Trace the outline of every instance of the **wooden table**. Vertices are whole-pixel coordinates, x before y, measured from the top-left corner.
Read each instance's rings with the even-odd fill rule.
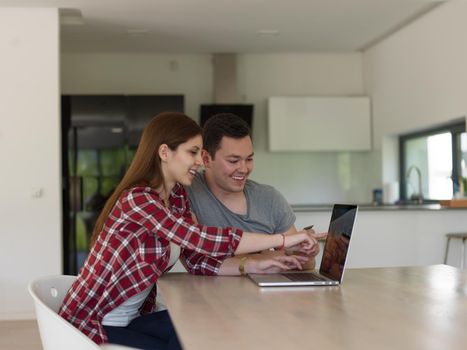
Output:
[[[169,274],[160,279],[158,284],[185,350],[264,349],[360,349],[395,349],[399,350],[414,349],[467,349],[467,273],[446,265],[435,265],[423,267],[352,269],[346,271],[343,285],[339,287],[291,287],[259,288],[246,277],[209,277],[184,274]]]

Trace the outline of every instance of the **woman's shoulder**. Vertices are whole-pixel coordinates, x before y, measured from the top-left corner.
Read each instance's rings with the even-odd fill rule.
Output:
[[[119,200],[123,202],[130,201],[134,201],[138,199],[139,198],[146,198],[151,197],[149,198],[159,199],[159,195],[158,192],[149,186],[141,185],[137,185],[132,187],[131,187],[123,191],[122,192],[119,198]]]
[[[118,200],[123,204],[130,202],[134,205],[139,205],[149,201],[152,202],[162,202],[158,192],[153,188],[149,186],[137,185],[123,191]],[[183,186],[177,183],[172,190],[170,195],[172,203],[185,203],[187,196],[186,192]]]

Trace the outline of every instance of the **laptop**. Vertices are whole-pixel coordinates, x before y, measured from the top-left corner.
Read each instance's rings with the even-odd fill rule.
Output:
[[[352,232],[358,209],[357,205],[335,204],[333,207],[329,228],[322,256],[319,272],[286,272],[278,274],[248,274],[249,278],[262,287],[289,286],[327,286],[338,285],[342,283]]]

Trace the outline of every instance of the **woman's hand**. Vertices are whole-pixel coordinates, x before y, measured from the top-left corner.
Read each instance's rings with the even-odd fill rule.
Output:
[[[328,234],[327,232],[323,232],[319,233],[314,230],[312,229],[314,228],[310,228],[308,229],[304,229],[302,230],[308,233],[308,234],[318,240],[325,240]]]
[[[309,256],[311,256],[312,252],[319,251],[319,245],[317,239],[311,233],[306,230],[303,230],[296,233],[289,234],[285,236],[285,242],[284,247],[288,250]]]
[[[306,232],[313,238],[317,241],[325,239],[327,236],[327,232],[323,232],[319,233],[315,232],[312,228],[307,230],[303,230],[300,232]],[[306,252],[307,257],[313,258],[317,256],[319,254],[320,250],[320,246],[319,244],[315,244],[312,248],[312,249]],[[285,249],[287,255],[300,254],[304,254],[306,253],[299,253],[300,249],[300,245],[295,246],[289,247]]]
[[[302,265],[308,261],[308,257],[293,255],[287,256],[282,253],[278,254],[271,255],[265,254],[257,254],[249,255],[247,260],[245,264],[245,271],[248,273],[261,273],[263,274],[278,273],[294,269],[302,270]]]

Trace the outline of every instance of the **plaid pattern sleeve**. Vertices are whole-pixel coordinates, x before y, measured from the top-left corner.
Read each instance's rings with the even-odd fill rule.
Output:
[[[156,235],[159,238],[170,241],[182,247],[204,255],[208,255],[215,257],[231,256],[235,251],[239,243],[243,233],[241,230],[229,227],[225,228],[211,227],[194,224],[193,221],[187,218],[187,211],[189,211],[188,201],[184,188],[178,184],[171,193],[170,202],[172,206],[171,210],[165,207],[159,197],[156,191],[149,187],[142,188],[138,187],[131,190],[122,202],[122,210],[125,214],[125,219],[137,223]]]
[[[196,275],[218,275],[220,267],[227,256],[223,258],[215,258],[211,256],[207,255],[200,254],[190,250],[182,249],[180,257],[183,260],[185,268],[187,269],[189,273]],[[186,201],[184,216],[187,221],[194,222],[192,214],[189,205],[189,201]]]
[[[225,258],[215,258],[210,256],[197,253],[189,250],[183,249],[181,253],[180,259],[184,259],[185,265],[189,273],[196,275],[205,275],[214,276],[219,274],[219,270]]]
[[[105,315],[133,296],[152,286],[152,290],[139,311],[144,314],[154,311],[156,291],[155,284],[166,268],[169,260],[169,240],[200,255],[213,255],[218,257],[229,256],[234,252],[244,232],[231,228],[212,228],[193,224],[185,192],[181,186],[176,186],[170,197],[171,209],[166,208],[156,192],[149,187],[137,187],[124,191],[111,211],[77,278],[66,295],[59,311],[60,315],[98,344],[105,342],[107,338],[101,321]]]

